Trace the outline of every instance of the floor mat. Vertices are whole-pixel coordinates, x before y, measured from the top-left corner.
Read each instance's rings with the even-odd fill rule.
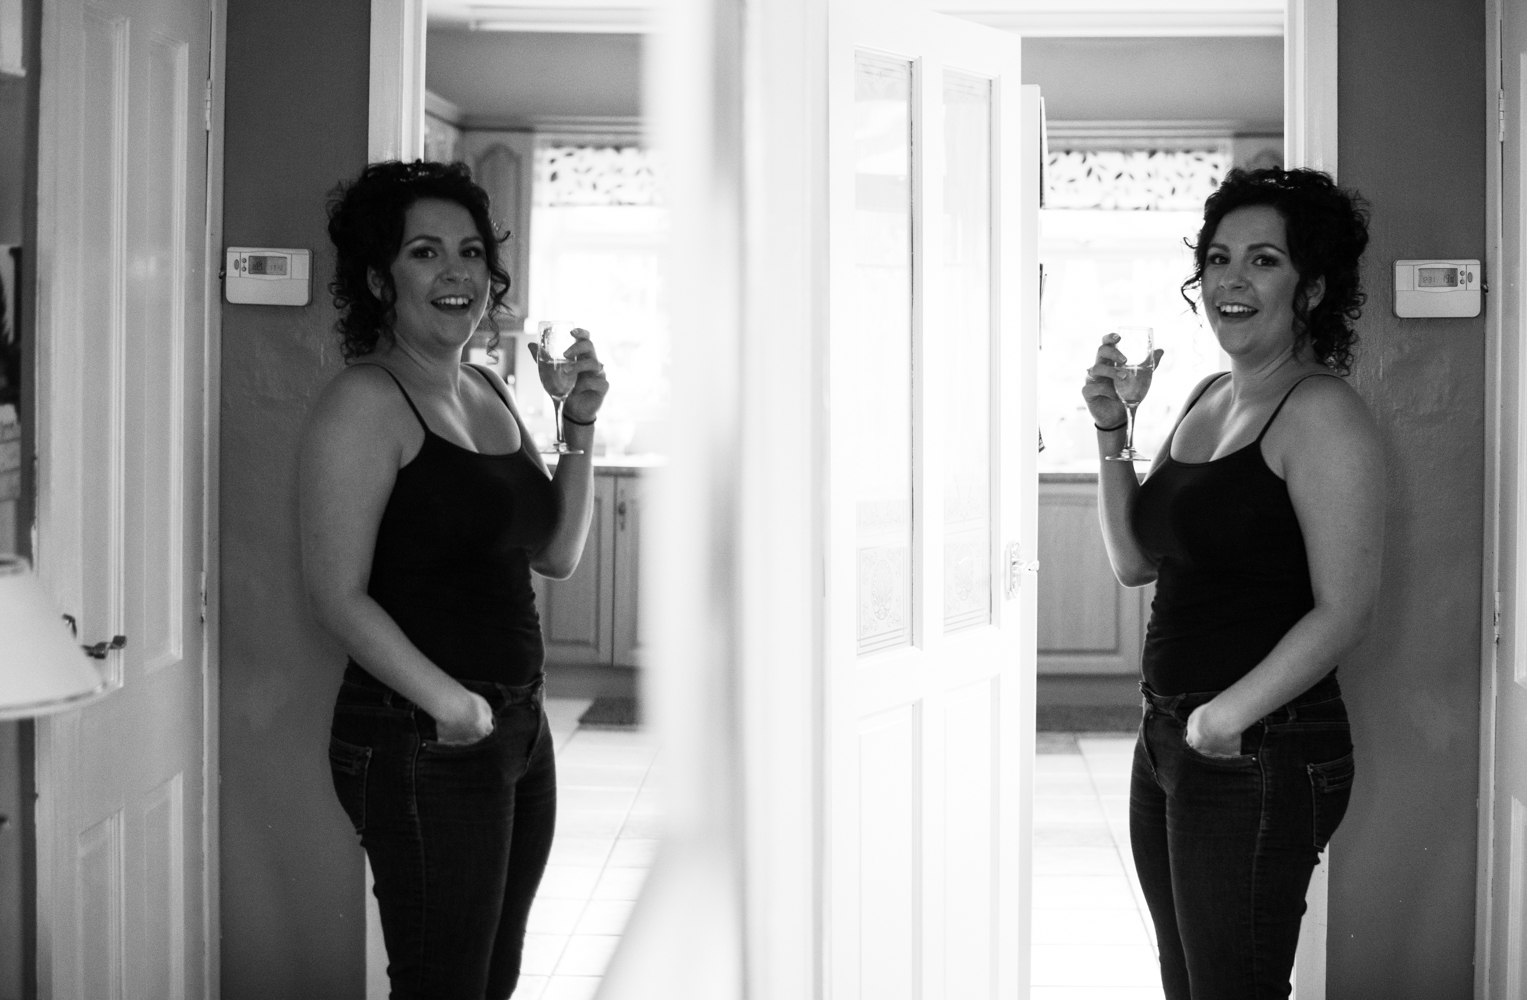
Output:
[[[628,696],[599,696],[579,718],[579,726],[593,728],[622,729],[637,728],[640,723],[637,698]]]
[[[1127,706],[1113,705],[1037,705],[1036,729],[1040,732],[1101,733],[1133,733],[1138,729],[1141,717],[1141,708],[1136,705]]]

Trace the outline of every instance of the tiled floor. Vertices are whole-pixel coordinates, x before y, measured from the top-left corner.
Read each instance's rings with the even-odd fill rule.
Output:
[[[1032,971],[1031,1000],[1161,1000],[1153,934],[1129,856],[1127,798],[1133,737],[1041,734],[1036,762]],[[659,825],[657,748],[645,732],[579,729],[576,723],[588,701],[549,698],[547,710],[555,739],[559,779],[559,818],[553,853],[530,919],[521,982],[513,1000],[585,1000],[592,997],[651,864]]]
[[[556,746],[559,796],[556,836],[549,863],[530,916],[520,983],[513,1000],[585,1000],[592,998],[654,857],[660,818],[656,789],[656,747],[644,731],[580,729],[576,721],[589,704],[587,700],[547,699],[546,708]]]
[[[1158,1000],[1162,999],[1153,932],[1134,871],[1128,840],[1128,788],[1134,738],[1129,736],[1072,736],[1068,734],[1040,734],[1036,762],[1031,1000]]]

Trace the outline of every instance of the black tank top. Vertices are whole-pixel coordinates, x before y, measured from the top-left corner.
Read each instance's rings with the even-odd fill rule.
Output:
[[[1255,667],[1314,605],[1304,539],[1285,482],[1268,468],[1261,450],[1262,440],[1302,377],[1284,396],[1254,442],[1230,454],[1204,463],[1179,463],[1169,455],[1173,434],[1166,440],[1164,460],[1140,487],[1130,521],[1138,543],[1157,564],[1158,575],[1142,660],[1144,681],[1163,695],[1224,690]],[[1188,405],[1186,412],[1202,397],[1202,391]]]
[[[560,493],[528,453],[529,439],[522,431],[520,448],[513,453],[494,455],[473,452],[432,433],[399,380],[389,371],[425,433],[420,452],[399,471],[378,529],[368,591],[426,657],[452,677],[519,685],[533,682],[543,671],[544,649],[530,576],[530,556],[549,540],[560,517]],[[495,380],[471,365],[491,386]],[[508,400],[494,387],[507,408]]]

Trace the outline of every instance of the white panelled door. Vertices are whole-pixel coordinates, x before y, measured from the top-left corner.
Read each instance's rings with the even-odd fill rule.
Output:
[[[1033,573],[1037,497],[1034,361],[1037,348],[1037,217],[1040,156],[1037,89],[1020,87],[1019,37],[882,0],[831,0],[828,44],[830,265],[828,591],[827,977],[835,1000],[976,999],[1027,995],[1027,822],[1032,768],[1036,590]]]
[[[38,567],[61,609],[76,617],[82,643],[126,641],[101,661],[116,690],[92,706],[38,724],[38,956],[41,997],[168,1000],[208,995],[208,903],[204,766],[203,530],[207,300],[207,93],[211,29],[209,0],[51,0],[43,6],[38,262],[39,358]]]

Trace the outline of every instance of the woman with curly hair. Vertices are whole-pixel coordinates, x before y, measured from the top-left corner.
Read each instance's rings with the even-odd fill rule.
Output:
[[[335,376],[314,405],[301,447],[299,485],[303,571],[314,614],[350,654],[334,712],[329,755],[335,790],[370,859],[389,961],[392,998],[502,1000],[516,988],[527,917],[552,844],[556,796],[552,744],[542,705],[543,647],[530,573],[566,579],[578,564],[592,516],[592,426],[608,387],[593,346],[584,332],[566,355],[576,361],[577,384],[563,407],[567,438],[583,455],[564,455],[550,477],[503,381],[492,370],[460,362],[464,348],[509,289],[486,196],[460,164],[376,163],[335,193],[328,216],[338,261],[332,286],[347,367]]]
[[[1101,462],[1099,507],[1106,546],[1117,578],[1128,587],[1157,584],[1143,655],[1144,714],[1135,750],[1130,803],[1132,852],[1156,930],[1165,995],[1172,1000],[1245,1000],[1288,996],[1305,893],[1317,858],[1345,813],[1355,772],[1349,726],[1335,672],[1338,663],[1366,634],[1377,598],[1383,533],[1383,461],[1379,433],[1363,401],[1346,382],[1361,304],[1358,266],[1368,238],[1363,203],[1315,170],[1233,171],[1209,199],[1195,248],[1196,270],[1183,289],[1197,288],[1212,329],[1232,366],[1197,385],[1143,484],[1129,463]],[[1111,334],[1104,338],[1082,393],[1097,425],[1100,453],[1117,453],[1124,438],[1125,408],[1114,387],[1122,357]]]

